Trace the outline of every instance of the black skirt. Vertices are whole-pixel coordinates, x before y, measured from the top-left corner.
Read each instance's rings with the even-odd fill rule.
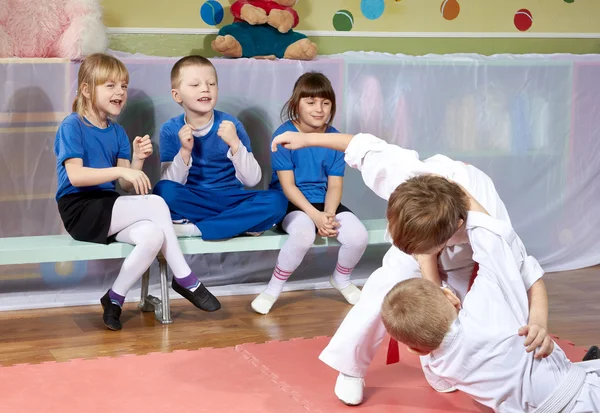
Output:
[[[286,212],[286,216],[290,213],[294,211],[300,211],[301,209],[299,208],[291,202],[288,203],[288,208]],[[336,215],[343,212],[353,212],[348,208],[340,203],[336,211]],[[323,213],[325,204],[323,203],[311,203],[311,205]],[[277,228],[281,231],[283,231],[282,225],[283,219],[277,226]],[[318,228],[317,231],[318,233]]]
[[[117,192],[111,191],[91,191],[65,195],[58,200],[58,210],[66,230],[75,240],[103,244],[108,244],[114,241],[116,234],[109,238],[108,234],[112,218],[112,212],[115,201],[120,196]]]

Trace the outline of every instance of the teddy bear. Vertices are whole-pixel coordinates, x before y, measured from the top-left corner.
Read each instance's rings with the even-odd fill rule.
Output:
[[[211,44],[213,50],[227,57],[249,57],[270,59],[281,58],[303,60],[313,60],[317,54],[317,46],[304,35],[291,30],[299,24],[298,13],[292,8],[298,0],[237,0],[231,6],[230,10],[234,17],[234,22],[221,28],[217,37]]]
[[[48,0],[32,3],[28,1],[18,0],[0,0],[0,57],[37,57],[44,58],[55,57],[73,59],[79,59],[91,53],[107,51],[108,43],[106,29],[102,22],[102,11],[98,0]]]

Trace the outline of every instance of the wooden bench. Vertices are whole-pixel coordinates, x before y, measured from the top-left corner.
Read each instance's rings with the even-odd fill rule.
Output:
[[[16,237],[0,238],[0,265],[11,265],[96,260],[123,258],[127,257],[133,249],[132,245],[117,242],[106,245],[74,241],[69,235],[50,236]],[[280,250],[289,235],[270,230],[257,237],[238,237],[223,241],[205,241],[199,238],[178,238],[183,254],[187,255],[232,252],[275,250]],[[172,323],[170,311],[168,288],[168,267],[163,257],[158,255],[160,273],[161,299],[148,294],[149,284],[149,270],[142,276],[141,300],[138,307],[143,311],[148,312],[153,311],[157,320],[164,324]],[[385,243],[386,220],[363,220],[369,235],[369,245],[381,244]],[[336,239],[317,237],[313,247],[340,246]]]

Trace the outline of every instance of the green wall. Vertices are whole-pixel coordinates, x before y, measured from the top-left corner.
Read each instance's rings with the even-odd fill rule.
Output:
[[[506,53],[520,54],[525,53],[570,53],[577,54],[600,53],[600,39],[560,39],[506,38],[381,38],[359,37],[310,37],[318,45],[320,54],[324,55],[344,52],[349,50],[400,53],[412,55],[460,53],[477,53],[487,55]],[[209,46],[215,35],[182,35],[160,34],[112,34],[110,38],[109,47],[114,50],[150,55],[167,56],[181,56],[189,54],[200,54],[211,57],[216,55]]]

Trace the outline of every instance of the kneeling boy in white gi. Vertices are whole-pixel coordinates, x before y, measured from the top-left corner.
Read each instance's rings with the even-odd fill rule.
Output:
[[[425,176],[410,179],[399,187],[398,191],[408,193],[420,192],[418,198],[428,197],[432,210],[447,211],[444,217],[435,219],[429,231],[411,234],[412,220],[426,218],[426,213],[405,215],[395,224],[408,235],[398,242],[405,251],[411,246],[426,247],[432,253],[441,248],[445,240],[438,238],[444,227],[454,227],[457,223],[456,218],[469,209],[464,226],[479,269],[473,284],[462,303],[449,289],[441,288],[426,279],[411,279],[400,282],[385,296],[381,311],[383,323],[391,336],[408,346],[410,351],[420,355],[426,377],[434,388],[452,386],[470,395],[473,399],[497,412],[574,413],[600,412],[600,360],[571,363],[558,345],[554,346],[544,330],[532,341],[532,318],[547,320],[547,297],[545,293],[528,301],[528,290],[540,285],[543,272],[534,258],[527,255],[522,243],[510,225],[488,215],[484,208],[465,192],[460,196],[459,186],[441,177]],[[417,198],[406,197],[397,208],[401,211],[412,211]],[[534,277],[524,278],[522,267],[529,267]]]

